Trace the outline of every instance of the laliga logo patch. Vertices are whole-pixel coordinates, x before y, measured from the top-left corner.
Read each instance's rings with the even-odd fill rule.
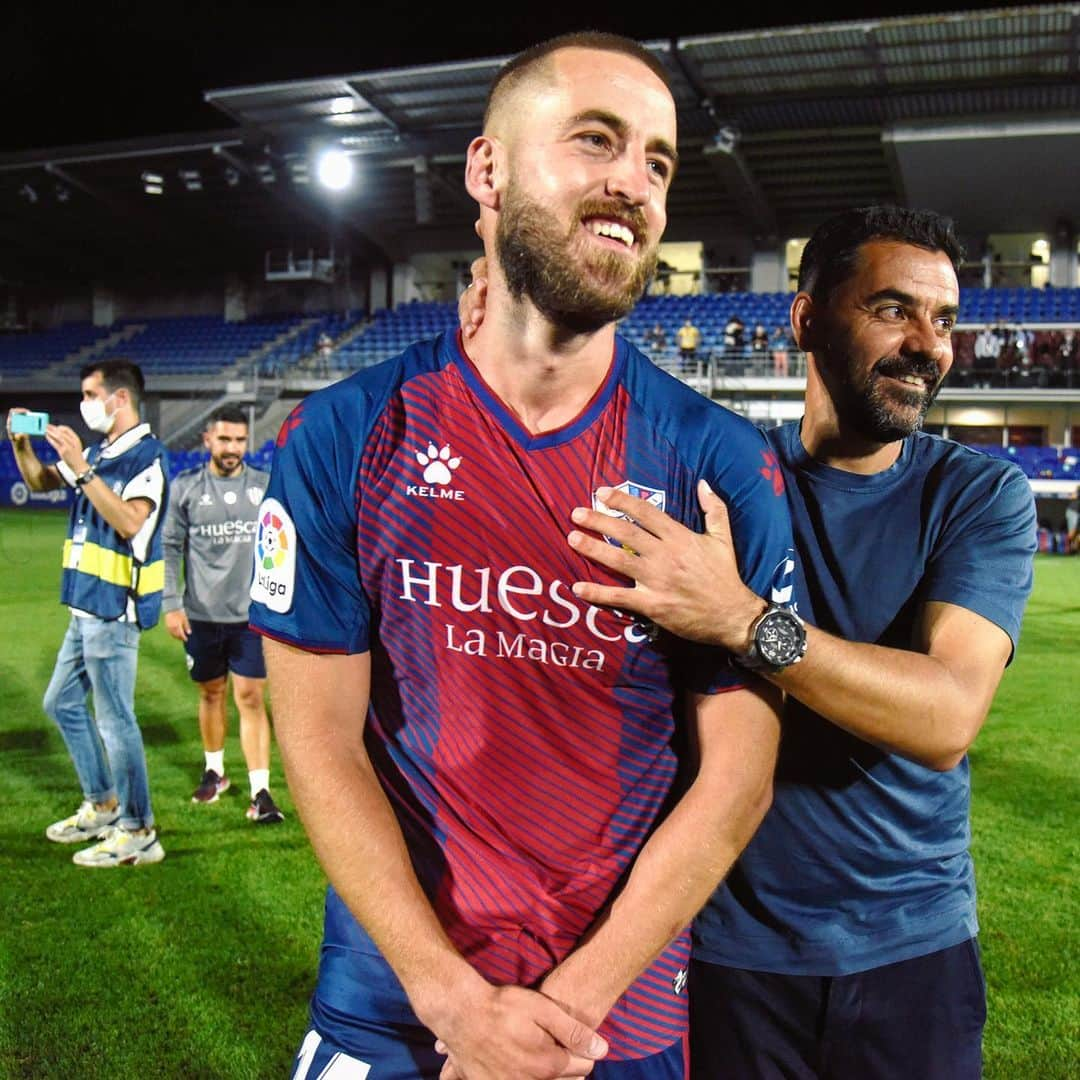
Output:
[[[643,499],[661,511],[665,511],[666,503],[666,494],[664,490],[651,488],[632,481],[625,481],[613,486],[615,490],[623,492],[633,497]],[[593,509],[605,515],[626,520],[633,520],[629,515],[613,510],[602,502],[594,490],[592,497],[592,505]],[[609,536],[605,535],[604,539],[615,546],[624,546]]]
[[[291,610],[295,579],[296,553],[296,535],[294,523],[279,502],[268,498],[259,509],[255,551],[254,577],[250,594],[252,600],[263,604],[272,611],[283,613]]]

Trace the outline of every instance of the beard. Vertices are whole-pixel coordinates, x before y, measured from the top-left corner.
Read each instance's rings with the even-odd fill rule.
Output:
[[[239,471],[243,461],[242,456],[234,455],[211,455],[214,466],[219,475],[226,476],[230,476]]]
[[[829,361],[834,375],[832,394],[838,418],[867,440],[878,443],[894,442],[907,437],[922,427],[926,414],[940,391],[944,377],[935,363],[928,357],[885,357],[877,361],[862,382],[854,375],[850,359],[843,356]],[[927,385],[925,389],[901,390],[884,380],[905,376],[913,375],[925,378]]]
[[[587,200],[578,207],[567,231],[561,233],[549,208],[525,194],[513,178],[507,188],[496,231],[496,252],[511,295],[518,300],[528,298],[550,321],[577,332],[591,332],[626,315],[641,297],[658,264],[658,247],[649,245],[647,226],[642,210],[614,200]],[[610,251],[574,251],[582,246],[581,221],[588,217],[605,217],[624,222],[632,229],[642,250],[637,257]]]

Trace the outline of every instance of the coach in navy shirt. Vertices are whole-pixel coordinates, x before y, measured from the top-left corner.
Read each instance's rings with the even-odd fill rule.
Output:
[[[796,342],[809,356],[804,419],[769,433],[792,512],[797,550],[796,593],[806,632],[791,620],[779,629],[797,646],[762,674],[788,694],[773,806],[757,834],[695,925],[695,964],[691,974],[692,1058],[694,1076],[958,1080],[980,1076],[985,995],[976,942],[975,882],[970,854],[968,749],[979,731],[1018,638],[1035,548],[1035,510],[1029,485],[1017,468],[918,430],[952,362],[951,331],[957,316],[959,246],[948,221],[929,213],[873,206],[839,215],[822,225],[805,249],[791,315]],[[761,652],[765,602],[739,584],[722,502],[703,488],[707,532],[700,536],[618,493],[607,501],[639,525],[575,510],[577,524],[622,542],[622,550],[582,532],[570,535],[572,547],[638,582],[635,590],[578,585],[581,598],[645,615],[675,633],[746,653]]]

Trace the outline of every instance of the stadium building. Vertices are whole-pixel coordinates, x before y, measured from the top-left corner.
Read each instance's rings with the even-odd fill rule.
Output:
[[[820,220],[843,208],[877,201],[928,207],[956,217],[966,248],[954,371],[928,418],[928,429],[1016,460],[1032,479],[1051,549],[1080,479],[1080,185],[1080,4],[1062,4],[695,36],[647,43],[668,72],[679,109],[680,159],[659,276],[621,330],[703,393],[767,426],[801,415],[803,360],[782,338],[802,244]],[[477,213],[462,184],[466,145],[480,128],[485,91],[505,56],[205,91],[222,122],[210,131],[0,154],[0,407],[27,405],[73,425],[78,416],[74,383],[82,363],[121,354],[141,363],[149,383],[148,418],[172,451],[174,470],[193,464],[203,421],[217,405],[236,401],[250,410],[256,461],[265,466],[275,430],[300,395],[456,324],[456,298],[479,251],[472,225]],[[0,452],[0,505],[37,503],[21,484],[6,442]],[[688,318],[702,333],[691,361],[678,357],[676,333]]]

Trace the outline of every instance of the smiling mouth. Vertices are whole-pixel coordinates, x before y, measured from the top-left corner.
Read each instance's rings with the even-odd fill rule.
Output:
[[[591,218],[584,221],[585,227],[596,236],[605,238],[619,243],[628,250],[632,249],[636,241],[636,237],[633,229],[624,223],[615,220],[604,218]]]
[[[912,374],[904,374],[902,375],[890,376],[896,381],[916,389],[925,391],[928,387],[928,382],[925,377]]]

